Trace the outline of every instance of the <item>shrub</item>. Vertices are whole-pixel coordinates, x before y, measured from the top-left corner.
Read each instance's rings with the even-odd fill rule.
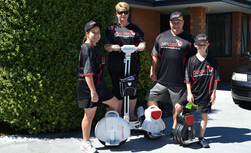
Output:
[[[78,56],[84,33],[84,27],[87,22],[91,20],[102,22],[105,26],[102,31],[102,35],[105,29],[114,20],[114,12],[110,11],[116,4],[118,0],[35,0],[0,0],[0,18],[1,22],[0,31],[0,121],[6,122],[13,126],[17,127],[17,130],[26,130],[30,133],[51,132],[57,130],[66,131],[80,127],[83,113],[78,107],[76,99],[76,88],[77,76]],[[102,38],[99,45],[102,49]]]
[[[84,27],[87,22],[91,20],[102,22],[104,26],[101,32],[104,37],[104,31],[114,20],[115,11],[114,7],[118,1],[113,0],[37,0],[0,0],[0,19],[1,23],[0,30],[0,122],[8,123],[18,131],[26,131],[30,133],[52,132],[56,130],[67,131],[80,127],[84,112],[79,109],[76,98],[76,92],[78,57],[84,34]],[[147,53],[141,53],[141,70],[138,83],[138,105],[142,105],[144,100],[145,94],[149,87],[151,82],[149,75],[149,67],[150,69],[149,56]],[[104,115],[104,106],[98,108],[93,125]],[[99,48],[107,55],[108,52],[102,47],[103,40],[102,36],[98,44]],[[111,88],[110,78],[107,72],[106,77],[107,86]]]

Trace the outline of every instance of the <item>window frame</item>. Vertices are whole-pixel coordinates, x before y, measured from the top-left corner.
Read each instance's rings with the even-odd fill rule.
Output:
[[[241,29],[242,27],[241,32],[241,55],[245,52],[249,52],[251,51],[250,49],[251,47],[249,42],[251,41],[251,30],[250,19],[250,15],[245,13],[242,13],[242,22]],[[243,18],[247,17],[246,18],[246,19]],[[246,26],[245,28],[243,27]],[[246,33],[246,37],[245,35]],[[244,25],[245,24],[247,25]]]
[[[209,42],[210,44],[208,50],[208,52],[216,57],[231,57],[232,55],[232,13],[220,13],[218,14],[207,14],[206,17],[206,32],[209,38]],[[225,51],[224,50],[225,54],[216,54],[211,52],[212,48],[212,43],[215,43],[212,40],[211,35],[213,35],[213,31],[209,31],[209,30],[208,26],[209,27],[208,23],[209,17],[218,17],[222,15],[228,15],[229,17],[228,33],[229,37],[228,47],[227,49],[225,45],[224,47]],[[227,39],[227,36],[223,36],[226,37]]]

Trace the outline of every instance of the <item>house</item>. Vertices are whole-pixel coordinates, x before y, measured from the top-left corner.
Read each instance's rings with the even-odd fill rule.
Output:
[[[147,52],[151,52],[156,36],[160,33],[170,28],[169,23],[169,17],[172,12],[177,11],[181,12],[183,14],[185,23],[184,28],[195,36],[200,33],[205,33],[208,35],[210,44],[208,52],[216,57],[219,63],[221,79],[223,81],[230,81],[232,73],[238,64],[239,64],[248,58],[242,56],[242,53],[246,51],[251,51],[250,39],[251,35],[250,25],[251,13],[251,0],[125,0],[130,6],[130,21],[138,25],[145,34],[145,39],[147,43]]]

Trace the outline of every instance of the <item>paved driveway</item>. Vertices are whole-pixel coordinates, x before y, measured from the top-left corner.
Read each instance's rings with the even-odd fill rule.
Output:
[[[213,108],[212,112],[209,116],[208,128],[207,128],[205,136],[209,143],[211,148],[207,149],[201,148],[196,142],[187,147],[180,146],[174,142],[174,140],[170,139],[169,135],[171,131],[172,117],[164,118],[164,121],[167,127],[165,131],[166,135],[157,140],[151,140],[144,138],[142,131],[132,131],[132,135],[125,144],[119,147],[105,147],[95,138],[92,132],[92,139],[94,140],[94,144],[100,153],[114,153],[121,152],[125,153],[134,152],[167,153],[194,153],[199,152],[208,153],[206,152],[215,153],[251,153],[251,105],[243,105],[239,106],[234,104],[231,97],[230,84],[222,82],[218,85],[216,102]],[[81,132],[65,132],[67,133],[45,134],[40,135],[6,136],[0,136],[0,152],[3,153],[72,153],[81,153],[79,146],[82,136]],[[200,117],[199,113],[195,113],[195,124],[198,130],[199,128]]]

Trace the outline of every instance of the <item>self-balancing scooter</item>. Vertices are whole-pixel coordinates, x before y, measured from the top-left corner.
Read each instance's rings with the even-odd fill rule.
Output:
[[[137,81],[135,76],[130,76],[130,67],[131,53],[135,52],[137,49],[137,47],[129,45],[125,45],[121,47],[121,49],[125,54],[125,69],[124,78],[120,80],[120,92],[122,97],[124,97],[124,115],[123,120],[116,111],[110,111],[106,113],[105,117],[100,120],[97,124],[95,128],[95,135],[102,144],[106,146],[119,146],[125,143],[128,138],[130,135],[130,131],[129,110],[129,96],[135,95],[136,93],[136,81]],[[137,127],[141,125],[139,123],[135,123],[134,127]]]
[[[121,90],[121,96],[124,97],[124,119],[129,123],[130,127],[130,129],[137,130],[144,130],[144,135],[148,138],[153,139],[157,139],[164,135],[165,124],[161,118],[162,114],[161,110],[156,106],[152,106],[147,109],[144,112],[144,108],[141,106],[137,108],[137,120],[135,121],[129,121],[129,96],[135,96],[136,92],[136,86],[137,82],[135,76],[130,76],[130,65],[131,53],[132,53],[138,49],[133,45],[125,45],[121,47],[121,50],[126,54],[125,57],[125,78],[121,80],[120,84]]]
[[[130,75],[130,67],[131,53],[135,52],[138,48],[133,45],[125,45],[120,48],[125,54],[125,69],[124,78],[120,78],[120,92],[122,97],[124,97],[124,115],[122,119],[116,111],[110,111],[106,113],[105,117],[100,120],[97,124],[95,128],[95,135],[102,144],[106,146],[119,146],[125,143],[130,135],[130,129],[140,130],[144,130],[145,136],[151,139],[157,139],[163,135],[164,135],[165,124],[161,118],[161,110],[157,107],[150,107],[144,111],[143,107],[141,105],[137,110],[137,121],[129,121],[129,96],[136,95],[136,90],[137,79],[135,75]]]
[[[148,138],[153,139],[157,139],[164,135],[165,124],[161,118],[162,114],[161,110],[156,106],[149,107],[149,108],[144,111],[143,107],[141,106],[137,108],[137,120],[135,121],[129,121],[129,96],[135,96],[136,94],[136,88],[137,80],[136,76],[130,76],[130,65],[131,53],[132,53],[138,49],[133,45],[125,45],[121,47],[121,50],[126,54],[125,57],[125,78],[121,79],[120,86],[121,92],[121,96],[124,97],[124,119],[129,123],[130,127],[130,129],[139,130],[144,130],[144,135]]]
[[[182,146],[187,146],[194,142],[197,142],[197,140],[195,140],[195,137],[197,133],[197,129],[195,125],[194,124],[194,115],[190,112],[192,112],[198,109],[198,106],[191,103],[188,103],[183,109],[183,111],[179,114],[177,116],[177,125],[174,130],[173,132],[174,138],[174,140]]]

